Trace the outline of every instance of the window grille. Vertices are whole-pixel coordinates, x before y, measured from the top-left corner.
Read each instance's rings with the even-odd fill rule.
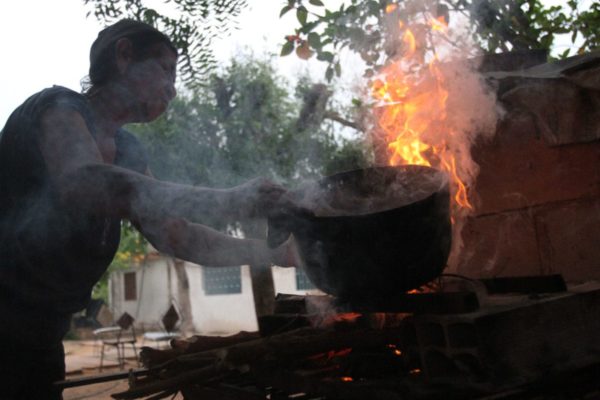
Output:
[[[242,292],[241,281],[241,266],[234,266],[232,267],[203,267],[203,287],[206,295],[233,294],[240,293]]]

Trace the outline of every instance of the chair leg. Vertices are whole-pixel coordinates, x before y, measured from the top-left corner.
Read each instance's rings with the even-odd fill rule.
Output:
[[[117,355],[117,359],[119,367],[122,371],[124,365],[123,360],[121,349],[121,344],[119,343],[116,344]]]
[[[135,342],[133,342],[132,345],[134,353],[134,354],[136,361],[138,367],[140,367],[140,362],[138,354],[136,347]]]
[[[123,342],[121,345],[121,369],[125,369],[125,362],[126,358],[125,349],[125,345]]]
[[[99,371],[101,372],[103,368],[104,352],[105,348],[105,344],[103,342],[102,344],[101,351],[101,355],[100,366]]]

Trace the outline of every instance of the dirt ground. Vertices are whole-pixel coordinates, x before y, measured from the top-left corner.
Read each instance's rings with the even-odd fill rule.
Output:
[[[86,341],[64,341],[66,370],[67,372],[66,378],[67,380],[107,373],[115,373],[129,370],[139,368],[132,348],[126,348],[126,356],[127,360],[124,369],[120,369],[117,362],[116,351],[111,348],[105,350],[105,358],[102,371],[100,371],[100,356],[101,344],[93,340]],[[101,400],[112,400],[111,394],[121,392],[128,389],[128,383],[126,379],[101,383],[70,388],[64,390],[63,395],[64,400],[94,399]],[[174,399],[180,400],[184,398],[179,393]],[[137,344],[141,347],[141,341]]]

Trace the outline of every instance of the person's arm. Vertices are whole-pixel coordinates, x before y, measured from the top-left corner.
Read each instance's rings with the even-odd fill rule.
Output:
[[[178,217],[199,223],[209,216],[217,216],[226,220],[251,216],[263,216],[274,207],[285,190],[265,180],[255,180],[243,185],[228,189],[210,189],[160,181],[138,173],[103,162],[99,151],[81,115],[75,111],[63,108],[55,108],[45,112],[41,120],[42,134],[39,144],[50,174],[64,203],[97,214],[124,218],[141,223],[148,218],[161,219],[168,217]]]
[[[146,221],[145,226],[135,226],[153,245],[159,251],[193,263],[214,267],[238,265],[265,266],[275,265],[283,267],[299,266],[299,257],[295,243],[292,239],[285,240],[277,247],[269,246],[266,240],[236,238],[222,233],[203,225],[190,223],[183,219],[169,219],[161,221]],[[153,177],[152,171],[148,167],[145,172],[146,176]]]
[[[279,247],[273,249],[268,246],[265,240],[235,238],[212,229],[203,225],[190,223],[182,219],[168,219],[162,224],[153,225],[150,229],[142,228],[142,232],[149,241],[160,251],[197,264],[215,267],[241,265],[264,266],[276,265],[286,267],[298,265],[298,257],[295,244],[291,238]]]

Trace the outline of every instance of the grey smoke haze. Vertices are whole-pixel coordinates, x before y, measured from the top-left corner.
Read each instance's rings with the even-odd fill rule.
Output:
[[[447,190],[448,180],[446,176],[433,170],[421,169],[403,168],[402,171],[390,177],[389,171],[383,170],[379,172],[375,169],[362,179],[338,179],[327,184],[318,184],[314,182],[306,182],[293,192],[294,197],[302,207],[312,211],[319,217],[365,215],[402,207],[420,201],[439,191]],[[325,183],[332,178],[326,178]]]

